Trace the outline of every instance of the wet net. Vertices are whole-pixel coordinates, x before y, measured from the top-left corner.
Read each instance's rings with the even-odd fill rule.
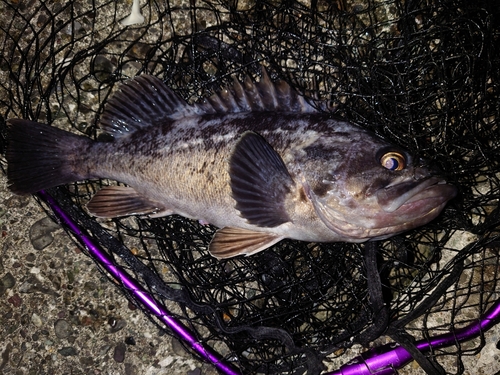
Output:
[[[49,190],[61,206],[69,210],[114,259],[175,316],[195,333],[198,341],[211,347],[246,374],[318,374],[355,344],[367,346],[383,334],[405,347],[428,374],[464,374],[463,357],[478,354],[485,344],[483,333],[476,339],[420,354],[413,342],[454,331],[478,320],[497,299],[500,279],[498,255],[500,248],[500,133],[498,122],[500,107],[500,9],[495,1],[383,0],[358,1],[292,0],[149,1],[141,7],[144,23],[124,26],[119,22],[130,13],[131,1],[66,2],[1,0],[0,9],[3,20],[0,26],[0,93],[3,151],[5,147],[5,119],[20,117],[44,122],[95,138],[105,102],[121,82],[144,72],[158,76],[189,102],[203,98],[231,82],[232,77],[258,76],[263,65],[273,79],[284,79],[303,95],[327,101],[336,113],[432,161],[443,170],[447,180],[459,188],[459,196],[450,202],[440,217],[423,227],[381,242],[366,244],[311,244],[286,240],[255,256],[219,261],[208,255],[207,246],[215,229],[177,216],[148,220],[131,217],[118,220],[94,220],[82,208],[96,191],[111,181],[87,181]],[[122,284],[122,291],[133,299],[134,295]]]

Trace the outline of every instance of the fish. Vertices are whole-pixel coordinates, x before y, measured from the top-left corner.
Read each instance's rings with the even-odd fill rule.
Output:
[[[84,180],[106,178],[122,184],[101,188],[85,206],[91,215],[102,218],[112,218],[133,215],[155,218],[176,214],[218,227],[208,247],[211,255],[219,259],[258,253],[286,238],[309,242],[348,242],[357,243],[385,239],[425,224],[437,217],[446,205],[457,194],[457,188],[443,179],[429,163],[374,133],[324,110],[299,94],[284,80],[272,81],[264,68],[260,80],[234,79],[232,84],[197,103],[189,104],[156,76],[144,74],[124,82],[107,102],[99,121],[99,127],[106,136],[96,140],[45,124],[23,119],[8,119],[6,153],[8,186],[15,194],[29,194],[45,189]]]

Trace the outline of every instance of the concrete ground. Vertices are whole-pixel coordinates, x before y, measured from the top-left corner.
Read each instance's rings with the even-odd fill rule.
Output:
[[[0,173],[0,350],[0,374],[125,374],[129,375],[148,374],[216,374],[216,371],[192,358],[176,340],[163,333],[124,297],[113,284],[98,271],[92,260],[82,253],[63,230],[47,216],[31,196],[15,196],[7,190],[5,176]]]

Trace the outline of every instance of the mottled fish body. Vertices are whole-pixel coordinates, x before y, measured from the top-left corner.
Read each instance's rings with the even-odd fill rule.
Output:
[[[258,252],[285,238],[314,242],[360,242],[388,237],[426,223],[438,215],[448,200],[456,194],[456,189],[434,174],[406,151],[359,127],[318,111],[282,81],[273,84],[265,72],[260,82],[240,82],[196,105],[187,104],[155,76],[142,75],[124,84],[108,103],[100,122],[101,129],[113,137],[111,141],[99,142],[46,125],[23,120],[9,120],[7,157],[9,186],[15,193],[30,193],[50,187],[85,179],[102,178],[117,180],[128,185],[107,187],[98,192],[87,206],[91,214],[101,217],[116,217],[130,215],[146,215],[154,217],[177,214],[219,227],[209,249],[218,259]]]

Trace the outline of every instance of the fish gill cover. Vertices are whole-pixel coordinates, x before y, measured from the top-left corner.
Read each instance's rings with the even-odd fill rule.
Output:
[[[369,129],[429,160],[443,171],[443,176],[460,191],[437,219],[422,227],[381,242],[365,244],[311,244],[288,240],[254,256],[220,261],[212,258],[206,250],[215,228],[176,216],[147,220],[134,217],[97,221],[81,209],[98,189],[112,181],[85,181],[49,191],[107,250],[110,256],[196,333],[199,341],[213,347],[247,374],[317,374],[354,344],[366,345],[384,334],[411,351],[427,373],[463,374],[463,356],[477,354],[486,342],[481,338],[424,356],[412,349],[412,342],[456,329],[476,320],[497,300],[500,279],[498,257],[499,246],[500,144],[499,116],[500,16],[496,1],[346,1],[150,1],[141,7],[146,22],[125,27],[118,22],[127,16],[130,4],[114,1],[87,2],[1,1],[0,87],[2,152],[5,148],[5,119],[18,117],[44,122],[93,137],[101,137],[97,124],[107,99],[123,81],[145,72],[161,78],[181,96],[192,103],[229,84],[233,76],[242,79],[248,74],[258,79],[262,64],[273,79],[283,79],[308,98],[326,100],[338,115]],[[130,256],[126,247],[140,249],[136,257]],[[133,295],[122,285],[122,291],[133,299]],[[108,239],[109,232],[120,242]]]

